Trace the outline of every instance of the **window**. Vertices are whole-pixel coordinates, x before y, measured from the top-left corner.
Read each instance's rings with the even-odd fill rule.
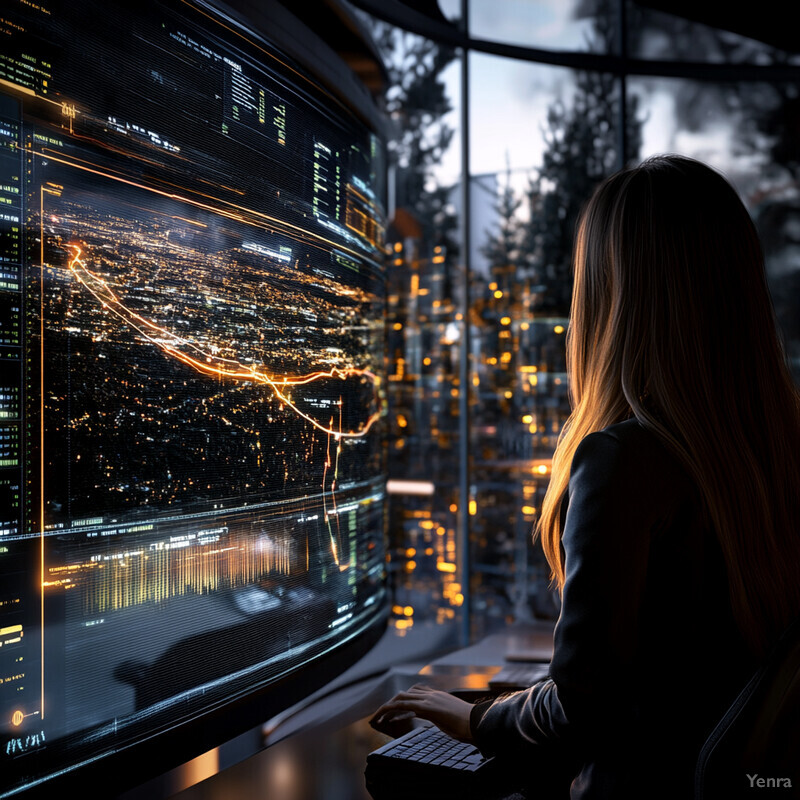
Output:
[[[384,22],[380,3],[360,0],[390,68],[387,108],[398,125],[393,153],[395,250],[390,254],[389,385],[391,475],[397,486],[430,494],[391,494],[391,532],[397,625],[406,630],[427,620],[461,621],[462,640],[478,637],[509,621],[557,613],[543,556],[530,539],[549,477],[550,458],[569,409],[564,348],[571,290],[571,252],[576,214],[596,183],[616,169],[657,153],[676,152],[698,158],[723,171],[739,189],[762,235],[773,299],[795,373],[800,375],[800,237],[798,56],[743,35],[646,9],[628,0],[597,0],[587,3],[505,0],[440,0],[441,19],[425,26],[420,15]]]

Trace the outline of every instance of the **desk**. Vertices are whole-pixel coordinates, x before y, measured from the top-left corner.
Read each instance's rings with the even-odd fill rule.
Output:
[[[473,646],[439,655],[425,664],[411,662],[390,668],[382,675],[346,685],[337,691],[322,694],[318,700],[283,719],[266,738],[274,742],[261,752],[175,795],[176,800],[246,800],[251,797],[266,800],[372,800],[364,785],[364,770],[368,753],[388,741],[388,737],[373,730],[367,721],[377,707],[396,693],[420,681],[445,690],[464,689],[487,691],[489,678],[501,667],[506,649],[513,640],[534,631],[552,633],[552,623],[537,623],[518,625],[490,636]]]

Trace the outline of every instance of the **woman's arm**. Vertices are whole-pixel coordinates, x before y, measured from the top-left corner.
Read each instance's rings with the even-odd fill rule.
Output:
[[[584,438],[575,454],[570,474],[569,501],[562,543],[565,553],[566,580],[562,596],[562,610],[556,629],[550,677],[527,690],[503,697],[473,715],[472,733],[478,746],[487,754],[527,751],[530,747],[567,740],[597,749],[607,740],[620,744],[619,736],[631,731],[630,719],[636,702],[631,696],[632,665],[639,637],[639,620],[650,546],[650,534],[657,512],[645,460],[637,447],[638,437],[624,441],[609,433],[599,432]]]

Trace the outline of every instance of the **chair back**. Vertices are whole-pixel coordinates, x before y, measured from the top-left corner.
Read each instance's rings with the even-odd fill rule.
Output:
[[[800,798],[800,617],[788,627],[761,666],[752,677],[706,740],[698,759],[695,775],[695,800],[754,800],[763,795],[776,798]]]

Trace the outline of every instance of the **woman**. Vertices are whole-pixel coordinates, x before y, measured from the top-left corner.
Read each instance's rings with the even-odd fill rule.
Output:
[[[497,701],[473,705],[420,685],[388,702],[375,716],[376,726],[411,711],[461,739],[475,741],[482,751],[523,763],[535,754],[554,754],[571,765],[571,798],[690,798],[693,772],[701,744],[778,635],[800,611],[800,404],[777,333],[757,233],[737,194],[721,175],[698,161],[663,155],[611,176],[594,192],[579,221],[574,258],[575,278],[567,346],[572,412],[561,434],[537,531],[562,600],[549,679]]]

